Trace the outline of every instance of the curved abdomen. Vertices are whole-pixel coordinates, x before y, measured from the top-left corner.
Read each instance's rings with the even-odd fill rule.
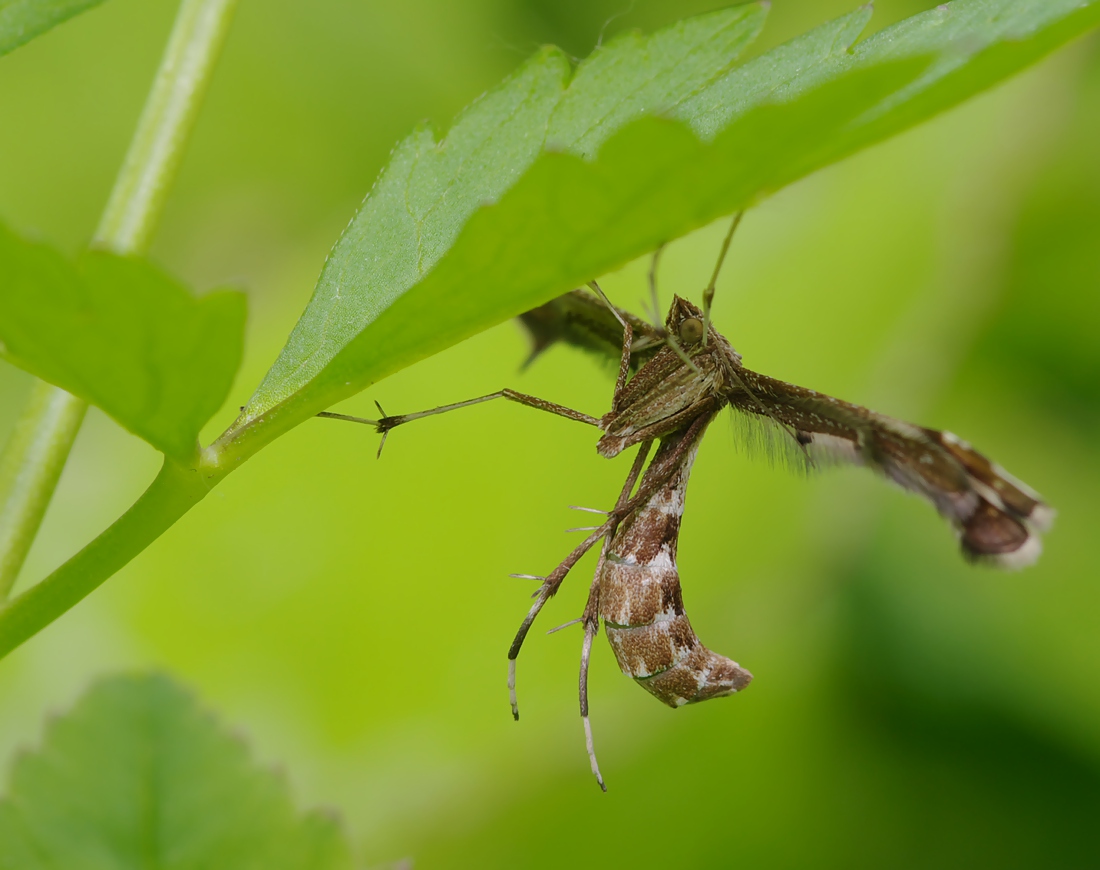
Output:
[[[687,481],[703,430],[699,431],[668,478],[647,502],[623,520],[612,539],[599,577],[599,610],[609,641],[622,671],[663,702],[674,707],[735,693],[749,684],[753,676],[734,661],[709,650],[698,639],[685,612],[676,562],[677,543]],[[682,433],[663,439],[641,485],[652,475],[667,473],[668,463],[683,437]]]

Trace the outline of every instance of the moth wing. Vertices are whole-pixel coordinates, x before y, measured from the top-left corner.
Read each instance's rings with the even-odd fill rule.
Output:
[[[918,426],[742,368],[738,371],[743,384],[730,387],[726,395],[732,407],[763,433],[762,437],[788,457],[801,456],[802,467],[833,464],[865,465],[903,488],[929,500],[957,531],[965,557],[1005,568],[1018,568],[1033,563],[1041,552],[1040,532],[1048,528],[1054,513],[1036,493],[953,434]]]
[[[523,366],[526,367],[551,346],[558,343],[580,348],[601,357],[608,362],[618,361],[623,341],[623,328],[607,305],[587,290],[574,290],[520,315],[518,319],[527,333],[531,343],[531,351]],[[631,366],[634,370],[639,369],[655,355],[662,345],[664,336],[660,330],[639,317],[621,309],[615,309],[633,328],[634,338]]]

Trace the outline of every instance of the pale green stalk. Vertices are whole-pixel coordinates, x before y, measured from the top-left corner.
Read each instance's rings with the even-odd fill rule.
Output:
[[[0,600],[5,599],[11,591],[59,478],[69,451],[86,411],[86,403],[44,382],[37,381],[32,388],[30,399],[0,458],[0,493],[3,497],[0,507]]]
[[[122,254],[143,253],[155,226],[185,147],[237,0],[182,0],[171,35],[136,131],[96,233],[94,244]]]
[[[177,168],[237,0],[182,0],[169,41],[137,128],[92,243],[122,254],[139,254],[145,250]],[[59,388],[36,382],[30,400],[0,457],[0,602],[7,598],[37,532],[88,405]]]

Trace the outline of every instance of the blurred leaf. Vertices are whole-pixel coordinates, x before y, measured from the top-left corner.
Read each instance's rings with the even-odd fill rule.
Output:
[[[1100,236],[1100,162],[1096,157],[1100,131],[1100,51],[1094,50],[1079,93],[1073,120],[1033,182],[1014,229],[1000,311],[981,340],[977,353],[1010,374],[1015,385],[1031,390],[1045,408],[1055,406],[1092,433],[1100,411],[1100,305],[1100,259],[1097,255],[1097,240]]]
[[[864,8],[713,81],[721,57],[709,40],[714,14],[643,39],[630,36],[598,51],[580,67],[567,90],[565,62],[558,52],[544,51],[459,119],[446,139],[437,145],[425,129],[400,145],[368,200],[330,256],[312,299],[278,360],[229,434],[291,398],[290,425],[394,371],[633,259],[661,243],[752,203],[813,170],[957,103],[1036,59],[1097,21],[1100,5],[1069,0],[1027,4],[1014,0],[958,0],[884,30],[849,54],[845,50],[869,14]],[[760,8],[744,7],[723,13],[742,17],[725,29],[730,61],[755,31]],[[557,145],[585,155],[618,127],[594,161],[541,149],[548,118]],[[650,117],[625,123],[639,114],[668,108],[712,140],[704,145],[681,126]],[[708,57],[683,76],[671,59]]]
[[[0,0],[0,56],[4,55],[68,19],[98,4],[103,0]]]
[[[179,462],[188,462],[196,454],[198,431],[224,401],[240,361],[245,313],[244,295],[223,290],[199,298],[147,262],[102,252],[88,252],[72,263],[47,245],[25,242],[0,225],[0,354],[24,369],[104,409],[122,425]]]
[[[7,797],[0,804],[0,869],[15,870],[34,868],[214,868],[330,868],[351,866],[339,823],[319,813],[297,814],[280,778],[253,765],[244,744],[221,729],[187,694],[163,676],[128,676],[101,681],[68,714],[50,725],[41,748],[16,760]]]

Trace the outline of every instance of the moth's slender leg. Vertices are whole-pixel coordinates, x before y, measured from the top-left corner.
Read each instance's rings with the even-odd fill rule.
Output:
[[[600,579],[612,536],[608,536],[605,540],[586,604],[583,617],[584,631],[579,677],[579,701],[587,751],[592,772],[602,790],[606,792],[607,788],[600,772],[595,753],[591,726],[589,717],[588,680],[591,650],[593,642],[599,628],[599,593]]]
[[[600,772],[594,749],[594,745],[589,715],[588,680],[591,650],[594,639],[599,629],[600,580],[614,532],[614,528],[605,539],[581,620],[585,624],[579,676],[579,702],[587,750],[592,772],[604,793],[607,788]],[[653,441],[646,441],[641,446],[616,503],[617,512],[624,507],[639,476]]]
[[[641,444],[616,505],[616,509],[609,514],[609,519],[594,531],[563,560],[543,581],[535,596],[535,600],[517,632],[508,653],[509,665],[508,685],[513,718],[518,720],[519,716],[516,689],[516,661],[525,639],[535,619],[545,604],[557,591],[569,571],[592,546],[602,538],[612,533],[623,515],[621,511],[630,507],[629,494],[640,475],[653,441],[646,441]]]
[[[694,421],[688,429],[678,448],[666,458],[663,473],[650,475],[632,498],[626,498],[621,494],[617,506],[611,513],[607,521],[588,536],[545,578],[509,649],[509,670],[508,685],[514,719],[519,719],[516,691],[516,660],[531,626],[546,603],[557,591],[565,577],[575,564],[600,540],[613,532],[621,519],[655,492],[675,470],[676,464],[693,441],[697,431],[709,421],[709,416],[702,416]],[[639,451],[622,492],[628,496],[641,470],[646,455],[652,442],[647,440]]]
[[[568,621],[547,631],[546,634],[548,635],[556,633],[564,629],[583,622],[584,618],[583,616]]]
[[[663,342],[675,352],[682,362],[684,362],[694,373],[699,374],[699,369],[679,344],[677,340],[674,336],[670,335]]]
[[[546,577],[535,595],[535,600],[524,619],[508,651],[509,667],[508,686],[513,716],[517,721],[519,717],[516,689],[516,661],[525,639],[534,621],[547,601],[555,594],[571,568],[602,538],[609,534],[618,522],[618,517],[613,517],[593,532],[579,545]]]
[[[379,421],[367,418],[325,411],[317,413],[316,416],[324,418],[341,420],[374,426],[378,425]]]
[[[629,375],[630,361],[633,342],[633,329],[631,325],[612,304],[595,281],[590,281],[589,286],[604,302],[623,328],[624,333],[619,372],[613,397],[612,410],[617,410],[620,397],[625,386]]]
[[[391,416],[382,416],[379,420],[374,420],[329,412],[321,412],[316,416],[372,425],[380,434],[385,434],[394,428],[410,421],[447,412],[501,398],[576,421],[599,427],[600,419],[555,403],[509,389],[504,389],[494,393],[468,400],[414,413]]]
[[[703,302],[704,316],[702,344],[706,348],[708,341],[711,311],[716,288],[716,281],[725,259],[734,233],[742,219],[745,211],[740,211],[734,216],[724,241],[709,284],[703,293]]]
[[[415,413],[385,417],[378,421],[378,429],[384,432],[410,421],[474,405],[495,399],[502,398],[530,407],[580,422],[599,427],[599,419],[564,406],[506,388],[492,394]]]
[[[650,293],[650,299],[652,307],[653,325],[660,331],[664,332],[664,326],[661,316],[661,310],[657,286],[657,270],[659,258],[664,248],[663,243],[656,248],[653,254],[648,275],[648,282]]]
[[[609,516],[617,524],[620,520],[646,501],[665,483],[670,475],[675,472],[677,465],[682,457],[691,447],[697,438],[701,429],[705,428],[717,412],[699,415],[685,430],[676,448],[663,459],[663,468],[658,471],[651,466],[636,493],[628,499],[619,503]]]

